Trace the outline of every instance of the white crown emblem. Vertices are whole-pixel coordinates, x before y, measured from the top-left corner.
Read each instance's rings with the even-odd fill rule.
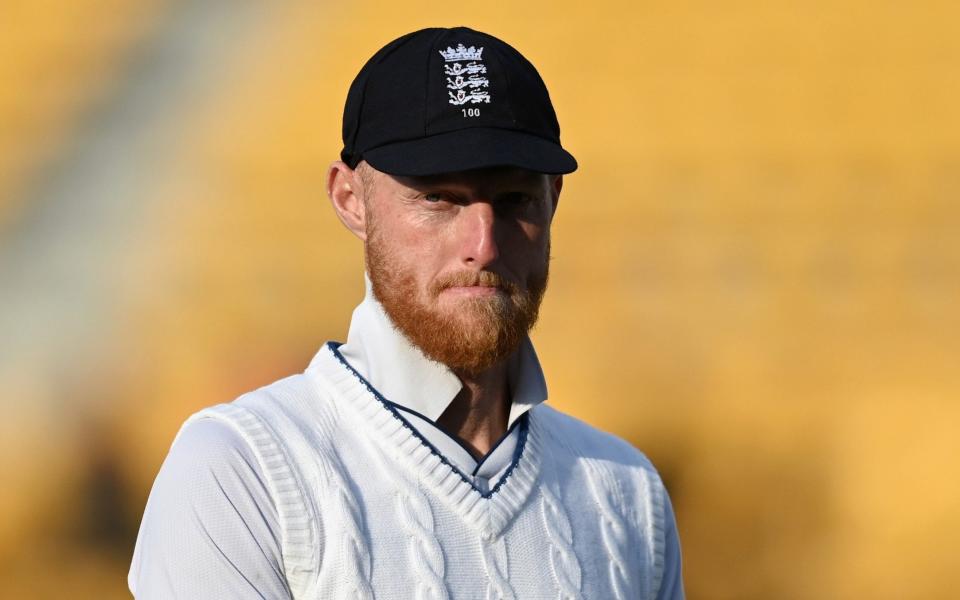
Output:
[[[448,46],[446,50],[439,51],[446,62],[457,61],[482,60],[483,47],[478,48],[471,46],[468,48],[461,43],[454,49]]]

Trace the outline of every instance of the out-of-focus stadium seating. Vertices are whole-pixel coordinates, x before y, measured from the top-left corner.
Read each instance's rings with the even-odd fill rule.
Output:
[[[84,114],[106,94],[138,43],[142,42],[158,19],[159,2],[152,0],[125,2],[114,0],[77,0],[73,2],[12,0],[4,5],[4,18],[0,20],[0,230],[16,218],[21,206],[17,202],[25,193],[33,175],[42,170],[46,161],[55,160],[59,149],[68,144]]]

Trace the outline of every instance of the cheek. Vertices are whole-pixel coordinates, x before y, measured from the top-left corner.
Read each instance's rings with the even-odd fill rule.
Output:
[[[549,246],[549,229],[541,225],[527,222],[522,222],[517,224],[509,234],[509,244],[514,254],[521,258],[536,260],[541,259]]]
[[[429,289],[437,272],[441,270],[441,257],[440,240],[439,236],[411,227],[398,228],[393,231],[393,237],[389,243],[389,250],[394,258],[393,262],[403,273],[404,278],[414,285],[418,294],[425,298],[430,295]]]
[[[378,236],[382,241],[382,245],[389,249],[398,262],[410,265],[421,261],[430,254],[429,244],[432,239],[423,226],[402,211],[394,209],[393,211],[384,211],[384,214],[377,219],[376,226]]]

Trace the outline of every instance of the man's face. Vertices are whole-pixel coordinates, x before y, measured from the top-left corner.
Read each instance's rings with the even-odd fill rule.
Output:
[[[547,282],[550,241],[549,229],[561,185],[560,178],[512,168],[485,169],[425,177],[395,177],[364,167],[366,224],[365,257],[374,293],[400,331],[429,357],[463,374],[478,374],[512,353],[534,323]]]

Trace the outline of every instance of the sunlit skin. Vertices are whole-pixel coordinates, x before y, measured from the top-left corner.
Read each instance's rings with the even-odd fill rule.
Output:
[[[423,177],[390,176],[362,163],[355,170],[340,161],[333,163],[328,172],[327,191],[338,217],[355,236],[366,242],[374,219],[378,238],[392,257],[414,276],[418,293],[433,308],[467,320],[472,312],[460,309],[466,301],[505,293],[496,287],[469,285],[444,288],[435,298],[430,288],[453,274],[492,272],[524,289],[530,277],[544,267],[548,260],[550,227],[562,186],[562,178],[513,168],[491,168]],[[482,372],[470,374],[453,369],[465,386],[437,422],[449,432],[459,437],[476,456],[483,456],[506,431],[510,403],[505,359]]]

